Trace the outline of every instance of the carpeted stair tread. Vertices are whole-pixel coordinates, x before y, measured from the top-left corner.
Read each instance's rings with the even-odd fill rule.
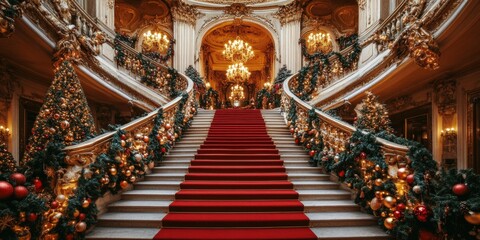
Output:
[[[202,149],[202,148],[197,150],[197,154],[278,154],[278,150],[276,149],[227,149],[223,148],[211,149]]]
[[[224,144],[204,144],[200,145],[200,149],[216,149],[220,148],[229,149],[275,149],[275,145],[273,144],[268,143],[266,144],[236,144],[226,143]]]
[[[282,226],[286,227],[297,226],[303,226],[308,225],[309,220],[303,212],[281,213],[273,212],[263,213],[186,213],[171,212],[163,218],[162,223],[164,227],[273,227]]]
[[[287,180],[289,176],[285,173],[265,173],[261,174],[255,173],[187,173],[185,176],[185,180],[233,180],[242,181],[265,180]]]
[[[182,189],[175,194],[175,199],[228,199],[232,200],[239,199],[298,199],[299,196],[297,192],[293,190],[271,189],[249,189],[247,190],[239,189]]]
[[[293,184],[288,181],[186,181],[180,184],[181,189],[293,189]]]
[[[278,154],[196,154],[194,159],[234,159],[238,160],[243,159],[280,159],[280,155]]]
[[[297,200],[248,200],[250,201],[240,200],[219,201],[213,200],[176,200],[169,206],[170,212],[282,212],[293,211],[302,212],[304,208],[303,204]]]
[[[317,240],[316,236],[307,228],[207,228],[209,229],[201,228],[166,228],[158,233],[155,239],[174,240]]]
[[[191,166],[212,166],[210,165],[219,166],[272,166],[283,166],[284,162],[283,160],[260,160],[251,159],[247,160],[193,160],[190,162]]]
[[[285,167],[281,166],[190,166],[187,170],[191,173],[257,173],[278,172],[285,172]]]

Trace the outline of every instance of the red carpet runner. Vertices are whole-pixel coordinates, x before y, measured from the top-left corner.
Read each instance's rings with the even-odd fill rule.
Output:
[[[279,154],[267,132],[263,118],[259,110],[218,110],[215,114],[207,138],[198,151],[181,186],[181,190],[176,193],[176,199],[169,207],[169,212],[163,220],[163,227],[153,239],[253,239],[257,240],[266,239],[293,239],[297,240],[310,239],[317,239],[314,233],[308,228],[309,220],[303,212],[304,206],[298,199],[298,193],[293,190],[293,184],[289,181]]]

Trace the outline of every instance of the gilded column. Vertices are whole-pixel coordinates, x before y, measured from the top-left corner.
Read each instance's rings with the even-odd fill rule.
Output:
[[[281,24],[280,37],[280,53],[281,65],[285,64],[292,72],[296,72],[301,69],[302,56],[301,51],[301,47],[299,43],[301,32],[301,18],[303,9],[298,1],[294,1],[287,5],[280,7],[278,11],[273,15],[279,20]]]
[[[174,46],[173,67],[182,73],[187,69],[189,65],[194,66],[195,42],[195,26],[197,18],[199,14],[198,10],[194,6],[188,5],[178,0],[178,4],[172,8],[173,26],[173,32],[174,38],[176,42]]]

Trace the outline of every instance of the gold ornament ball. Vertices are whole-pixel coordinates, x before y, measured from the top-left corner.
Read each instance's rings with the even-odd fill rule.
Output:
[[[397,177],[402,180],[405,180],[408,175],[409,175],[409,173],[408,169],[407,169],[403,167],[404,168],[399,168],[397,172]]]
[[[373,198],[370,203],[370,205],[371,209],[375,211],[376,210],[380,209],[382,205],[381,202],[382,201],[376,198]]]
[[[69,121],[65,120],[61,122],[60,125],[62,129],[66,129],[70,127],[70,125]]]
[[[90,202],[89,201],[85,199],[82,203],[82,207],[85,208],[89,207]]]
[[[383,203],[386,207],[391,208],[395,207],[396,203],[396,198],[395,198],[391,196],[386,196],[383,201]]]
[[[394,218],[390,217],[389,217],[385,219],[384,222],[384,226],[388,229],[390,230],[394,228],[396,224],[395,225],[395,221]]]
[[[78,232],[84,232],[86,230],[87,226],[87,224],[86,223],[82,221],[83,222],[78,222],[75,226],[75,230]]]
[[[117,173],[117,169],[114,167],[113,167],[109,169],[111,175],[115,176]]]
[[[382,170],[380,166],[381,165],[376,164],[378,165],[375,165],[375,171],[380,172]]]
[[[473,225],[480,225],[480,213],[476,213],[476,212],[469,211],[464,217],[466,221]]]
[[[375,181],[375,185],[377,186],[381,186],[383,184],[383,180],[379,178],[378,177]]]
[[[132,183],[136,181],[136,177],[135,176],[131,176],[129,180],[131,181],[129,182],[133,182]]]
[[[129,177],[130,175],[131,177],[131,173],[132,174],[130,170],[126,170],[125,172],[125,176]]]
[[[58,203],[62,204],[66,199],[65,195],[62,194],[58,194],[60,195],[57,195],[56,200]]]
[[[122,147],[125,147],[126,143],[126,141],[125,140],[121,140],[121,142],[120,142]]]
[[[74,212],[74,214],[73,214],[75,218],[79,216],[80,213],[79,210],[76,209]]]

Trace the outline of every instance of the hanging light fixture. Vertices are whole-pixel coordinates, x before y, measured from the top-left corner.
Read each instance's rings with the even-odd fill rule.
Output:
[[[157,52],[161,53],[166,51],[169,46],[170,41],[169,40],[166,34],[163,34],[159,32],[154,32],[152,33],[149,29],[149,31],[143,34],[142,49],[145,52]]]
[[[233,86],[232,85],[229,99],[235,101],[246,99],[245,98],[244,93],[244,89],[241,85],[237,84]]]
[[[229,65],[227,71],[226,69],[226,73],[227,81],[239,83],[239,82],[243,82],[247,80],[250,76],[251,74],[248,69],[248,68],[243,65],[243,63],[234,63],[236,64]]]
[[[244,63],[254,57],[254,52],[251,47],[248,43],[241,40],[239,36],[238,35],[234,41],[229,40],[228,43],[225,44],[225,48],[222,53],[225,58],[230,61],[234,63]]]
[[[331,38],[329,33],[319,32],[317,33],[310,33],[307,39],[307,50],[311,53],[318,52],[327,53],[333,50],[333,47]]]

